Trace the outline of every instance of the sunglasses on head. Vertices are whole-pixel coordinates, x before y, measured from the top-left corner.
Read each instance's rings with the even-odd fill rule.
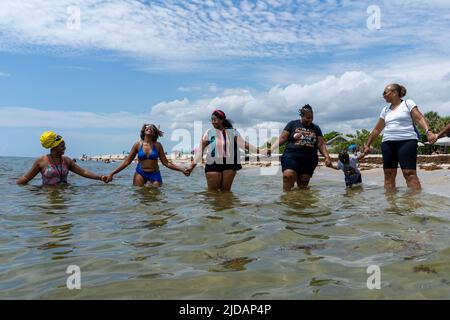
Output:
[[[62,136],[58,135],[57,135],[54,140],[55,141],[60,141],[62,138]]]

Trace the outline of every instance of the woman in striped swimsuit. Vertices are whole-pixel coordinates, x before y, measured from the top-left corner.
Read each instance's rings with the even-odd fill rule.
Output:
[[[17,180],[16,184],[26,184],[36,176],[40,172],[42,176],[43,185],[53,185],[66,184],[69,171],[71,171],[81,176],[92,179],[107,182],[107,177],[98,175],[93,173],[78,166],[73,160],[63,155],[66,149],[64,140],[61,136],[49,131],[45,131],[41,136],[40,140],[43,147],[50,150],[50,154],[39,157],[35,162],[29,171]]]

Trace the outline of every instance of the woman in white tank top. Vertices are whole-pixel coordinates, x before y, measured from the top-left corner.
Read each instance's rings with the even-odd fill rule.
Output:
[[[419,110],[414,101],[410,99],[405,100],[401,99],[406,95],[406,87],[395,83],[386,86],[383,95],[384,99],[390,104],[384,107],[376,124],[369,137],[364,151],[367,155],[374,139],[384,130],[382,146],[384,177],[384,185],[386,189],[391,190],[395,188],[395,181],[399,163],[408,187],[415,190],[420,190],[421,186],[418,178],[416,169],[417,161],[417,143],[419,139],[419,135],[414,123],[418,123],[426,132],[428,141],[434,140],[435,134],[429,130],[428,122]]]

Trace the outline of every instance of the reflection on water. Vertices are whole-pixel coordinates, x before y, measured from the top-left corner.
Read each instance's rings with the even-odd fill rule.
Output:
[[[110,184],[70,176],[72,184],[55,188],[39,186],[40,180],[22,188],[10,183],[34,160],[0,158],[0,168],[9,167],[8,171],[1,171],[0,192],[3,196],[0,218],[0,298],[71,298],[236,299],[365,298],[450,298],[450,239],[449,198],[424,192],[415,194],[401,187],[394,192],[385,192],[381,186],[363,184],[362,187],[347,189],[340,182],[314,177],[310,189],[294,191],[286,194],[281,191],[281,177],[252,175],[251,170],[238,175],[231,193],[207,192],[203,172],[195,170],[190,178],[163,169],[164,185],[161,189],[132,187],[132,169],[126,170]],[[66,267],[72,264],[80,266],[82,273],[82,290],[75,292],[66,289]],[[367,269],[370,265],[379,265],[382,273],[382,290],[367,290]],[[108,172],[115,164],[87,163],[82,166],[96,172]]]
[[[196,195],[200,198],[199,199],[206,207],[208,209],[215,212],[219,212],[238,207],[241,205],[239,198],[232,192],[207,191],[203,191],[205,192],[200,192]]]
[[[134,200],[138,203],[147,204],[145,205],[150,205],[155,202],[158,201],[162,200],[161,193],[160,189],[155,187],[149,186],[144,186],[146,187],[138,188],[140,187],[133,188],[133,200]]]

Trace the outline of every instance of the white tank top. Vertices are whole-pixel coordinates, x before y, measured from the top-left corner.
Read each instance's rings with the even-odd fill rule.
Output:
[[[413,121],[411,116],[411,112],[413,108],[417,107],[414,101],[410,99],[406,100],[403,100],[399,106],[395,110],[391,110],[390,105],[384,107],[379,117],[385,120],[385,124],[382,141],[392,141],[409,140],[413,139],[418,140],[419,138],[414,126]]]

